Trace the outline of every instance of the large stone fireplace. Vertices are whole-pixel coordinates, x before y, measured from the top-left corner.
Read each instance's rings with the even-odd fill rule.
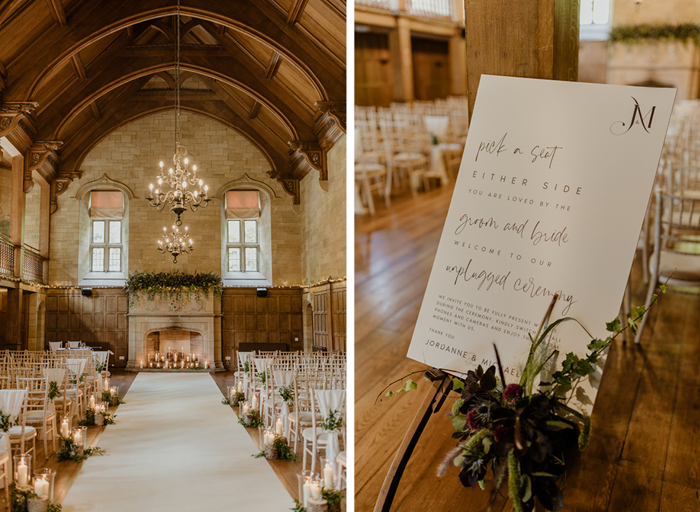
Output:
[[[150,300],[141,295],[129,309],[129,342],[127,369],[140,370],[142,361],[145,368],[149,360],[149,350],[162,352],[170,348],[179,351],[187,344],[186,354],[195,347],[201,351],[201,362],[209,362],[209,369],[214,371],[223,369],[221,353],[221,309],[219,300],[210,293],[206,296],[200,295],[198,300],[193,293],[189,299],[183,294],[181,300],[157,298]],[[153,341],[157,339],[157,349]]]

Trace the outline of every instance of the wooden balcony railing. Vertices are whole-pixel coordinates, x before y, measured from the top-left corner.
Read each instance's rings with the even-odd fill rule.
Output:
[[[452,13],[451,10],[451,0],[406,0],[406,9],[409,13],[417,16],[432,17],[450,17]]]
[[[25,280],[39,283],[44,283],[43,268],[44,270],[44,259],[38,254],[26,247],[23,247],[23,277]]]
[[[14,245],[4,238],[5,237],[0,236],[0,274],[4,274],[12,276],[14,273]]]

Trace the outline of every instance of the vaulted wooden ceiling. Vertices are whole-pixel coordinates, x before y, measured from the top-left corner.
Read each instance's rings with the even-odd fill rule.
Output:
[[[175,103],[177,10],[175,0],[0,0],[0,136],[6,136],[18,150],[28,153],[25,177],[31,187],[31,172],[38,169],[48,181],[59,183],[58,194],[71,179],[81,176],[80,164],[97,143],[120,126],[155,112],[172,109]],[[180,84],[182,109],[210,117],[236,130],[260,149],[270,163],[272,177],[279,179],[298,202],[298,181],[313,167],[326,179],[325,152],[345,130],[345,44],[346,2],[342,0],[183,0],[180,9]]]

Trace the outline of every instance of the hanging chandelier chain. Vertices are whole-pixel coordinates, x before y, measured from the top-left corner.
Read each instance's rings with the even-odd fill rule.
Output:
[[[178,0],[177,5],[176,28],[176,102],[176,153],[181,142],[180,119],[180,0]]]

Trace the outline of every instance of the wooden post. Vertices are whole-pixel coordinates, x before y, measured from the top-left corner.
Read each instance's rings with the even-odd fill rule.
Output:
[[[25,194],[23,189],[24,181],[24,158],[21,156],[15,156],[12,160],[12,180],[11,203],[10,234],[10,240],[15,246],[14,262],[15,260],[14,277],[21,277],[23,260],[21,247],[24,241],[24,224],[25,202]]]
[[[578,35],[580,0],[526,0],[515,2],[508,0],[465,0],[466,57],[469,112],[471,118],[481,74],[576,81],[578,68]]]
[[[411,41],[410,21],[402,16],[397,17],[397,25],[396,29],[390,32],[389,40],[394,86],[394,98],[398,101],[411,102],[415,99],[413,68],[413,59]]]

